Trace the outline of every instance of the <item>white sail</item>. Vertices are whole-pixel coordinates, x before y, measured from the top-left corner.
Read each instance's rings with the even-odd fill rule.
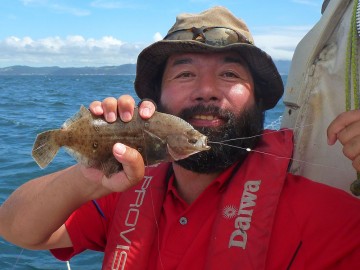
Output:
[[[337,142],[334,146],[327,146],[326,130],[332,120],[342,112],[346,111],[345,100],[345,73],[348,36],[350,28],[354,2],[350,0],[330,0],[320,20],[299,43],[294,54],[285,92],[284,101],[286,107],[282,119],[282,127],[293,128],[295,132],[295,145],[294,160],[290,169],[291,173],[302,175],[309,178],[350,192],[349,186],[357,177],[355,169],[351,166],[351,161],[343,155],[341,144]]]

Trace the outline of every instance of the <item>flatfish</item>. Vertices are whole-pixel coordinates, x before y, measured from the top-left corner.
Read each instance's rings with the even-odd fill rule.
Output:
[[[182,119],[172,115],[156,112],[150,119],[144,120],[139,116],[137,107],[135,109],[133,119],[129,122],[122,122],[119,117],[114,123],[108,123],[101,117],[95,116],[87,109],[82,105],[80,111],[64,123],[61,129],[51,130],[38,134],[33,147],[32,154],[34,159],[41,168],[45,168],[53,159],[61,146],[80,163],[88,167],[92,167],[102,170],[107,177],[122,170],[122,165],[114,157],[112,153],[112,148],[115,143],[120,142],[138,150],[142,156],[146,165],[150,165],[166,161],[172,161],[182,159],[198,152],[210,149],[207,143],[207,137],[196,130],[188,123]]]

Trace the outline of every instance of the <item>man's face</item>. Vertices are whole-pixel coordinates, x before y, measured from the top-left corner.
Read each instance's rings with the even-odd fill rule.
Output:
[[[160,99],[160,103],[165,105],[170,109],[170,113],[177,115],[184,109],[199,105],[212,105],[222,109],[226,109],[238,114],[255,104],[253,79],[249,69],[244,61],[238,54],[234,53],[198,54],[180,54],[169,57],[164,72],[162,82],[162,90]],[[194,127],[215,127],[223,125],[222,119],[210,114],[195,115],[188,120]]]
[[[186,120],[201,132],[209,137],[209,141],[216,142],[231,139],[251,136],[259,134],[263,127],[263,112],[256,107],[254,95],[254,83],[248,67],[241,57],[234,53],[219,53],[215,54],[180,54],[172,56],[168,59],[163,76],[159,110],[176,115]],[[212,150],[199,153],[177,162],[187,169],[202,173],[217,172],[246,157],[246,150],[215,144],[210,144]],[[244,148],[252,148],[258,139],[240,140],[229,143]]]

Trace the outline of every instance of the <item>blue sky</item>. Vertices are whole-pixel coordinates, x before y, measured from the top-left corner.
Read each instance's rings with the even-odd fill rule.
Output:
[[[167,31],[174,22],[177,14],[185,12],[190,13],[197,13],[216,5],[222,5],[231,10],[235,15],[244,19],[254,36],[255,44],[267,52],[275,59],[290,60],[296,45],[301,39],[321,17],[321,7],[323,0],[260,0],[256,1],[244,0],[224,0],[220,1],[212,0],[161,0],[157,1],[143,0],[92,0],[88,1],[60,0],[0,0],[0,68],[15,65],[44,66],[95,66],[118,65],[128,63],[135,63],[138,54],[143,48],[166,35]]]

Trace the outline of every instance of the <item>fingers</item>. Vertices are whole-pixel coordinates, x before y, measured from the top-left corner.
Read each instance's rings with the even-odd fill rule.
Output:
[[[102,105],[104,113],[105,120],[108,122],[115,122],[117,118],[117,101],[115,98],[111,97],[108,98],[107,98],[103,101]]]
[[[353,110],[340,114],[329,126],[327,131],[328,141],[329,144],[332,145],[338,140],[343,146],[343,154],[352,161],[353,167],[358,171],[360,171],[360,110]]]
[[[139,113],[141,117],[145,119],[149,119],[154,113],[156,109],[156,106],[152,101],[148,100],[144,100],[140,103],[139,108]]]
[[[342,142],[343,146],[343,152],[345,156],[354,162],[358,158],[360,157],[360,136],[356,136],[346,141]],[[357,161],[356,161],[357,164],[359,162]]]
[[[140,153],[134,149],[126,146],[120,143],[118,143],[114,145],[113,149],[114,155],[117,160],[122,163],[124,171],[128,178],[130,182],[137,182],[143,178],[145,170],[145,167],[143,159]]]
[[[123,169],[121,172],[115,174],[108,178],[104,175],[102,171],[94,168],[88,168],[80,165],[81,174],[92,183],[97,183],[102,185],[103,189],[97,188],[95,193],[92,193],[92,196],[98,198],[103,196],[112,192],[122,192],[139,183],[143,179],[145,171],[145,167],[143,159],[141,155],[138,151],[123,144],[118,143],[113,146],[113,154],[116,159],[121,163],[122,163]]]
[[[104,98],[103,102],[97,101],[92,102],[89,107],[90,111],[94,114],[98,116],[99,116],[103,115],[106,121],[111,123],[112,122],[116,121],[117,117],[117,101],[114,97],[109,97],[105,99]]]
[[[122,95],[118,100],[118,109],[121,120],[127,122],[131,120],[133,116],[135,105],[135,101],[131,96],[127,95]],[[139,113],[141,117],[145,119],[149,119],[153,114],[155,112],[156,108],[155,104],[149,100],[145,100],[140,103],[139,109]]]
[[[116,99],[112,97],[105,98],[102,102],[98,101],[95,101],[90,104],[89,108],[92,113],[99,116],[104,115],[104,118],[110,123],[115,121],[119,115],[122,121],[127,122],[131,121],[134,113],[135,104],[135,100],[129,95],[123,95]],[[144,100],[140,105],[139,109],[139,113],[142,118],[146,119],[150,118],[153,114],[155,112],[156,108],[154,103],[148,100]]]
[[[357,121],[355,121],[351,123],[338,132],[337,137],[340,142],[344,145],[351,142],[351,141],[358,140],[360,139],[356,137],[359,137],[360,135],[360,119]],[[352,143],[355,144],[355,142]]]
[[[100,116],[103,115],[104,112],[100,101],[94,101],[90,104],[89,109],[94,115]]]
[[[352,165],[358,173],[359,171],[360,173],[360,155],[358,156],[356,156],[352,161]]]
[[[124,96],[120,96],[117,101],[117,107],[120,117],[122,121],[127,122],[131,121],[132,118],[134,113],[135,104],[135,100],[129,95],[122,95]]]
[[[113,153],[116,159],[121,162],[123,167],[123,171],[114,175],[109,178],[103,177],[102,182],[103,186],[115,192],[121,192],[126,190],[132,186],[136,185],[142,180],[144,176],[145,170],[144,162],[139,152],[134,149],[118,143],[113,146]]]
[[[113,153],[115,157],[123,165],[123,171],[108,178],[104,176],[101,179],[103,187],[114,192],[121,192],[136,184],[143,179],[145,169],[144,162],[140,153],[136,150],[119,143],[116,143],[113,148]],[[135,100],[129,95],[124,95],[116,99],[112,97],[108,97],[101,102],[99,101],[95,101],[90,104],[89,108],[92,113],[99,116],[103,115],[107,122],[113,122],[117,120],[118,115],[122,121],[126,122],[131,121],[134,114]],[[156,109],[155,104],[149,100],[144,100],[139,106],[139,113],[142,118],[147,119],[153,115]]]
[[[355,110],[351,111],[345,112],[341,114],[332,121],[327,130],[328,144],[332,145],[338,140],[343,144],[356,134],[360,135],[360,110]]]

